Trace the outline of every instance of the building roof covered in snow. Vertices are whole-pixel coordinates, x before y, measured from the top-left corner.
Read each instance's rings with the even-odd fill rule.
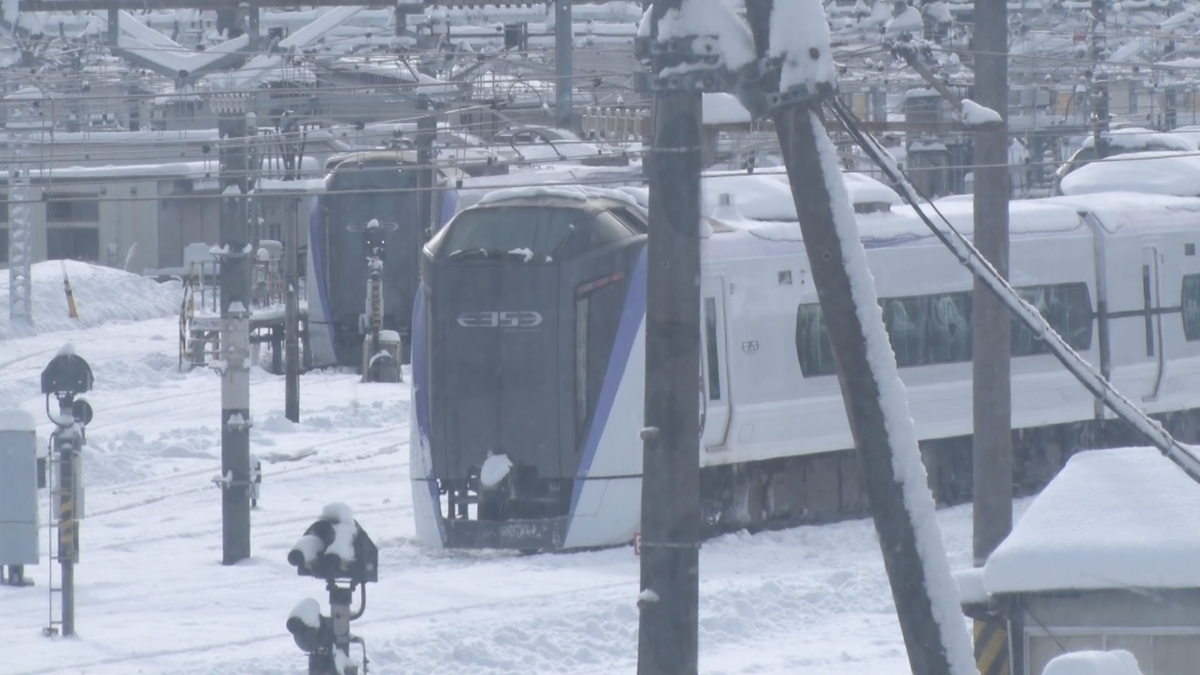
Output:
[[[1074,456],[1029,507],[1008,538],[991,554],[984,567],[984,585],[990,594],[1023,593],[1058,590],[1089,590],[1143,588],[1200,588],[1200,484],[1192,480],[1180,468],[1151,447],[1088,451]]]

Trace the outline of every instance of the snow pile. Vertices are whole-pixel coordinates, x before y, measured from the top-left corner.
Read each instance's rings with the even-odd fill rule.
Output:
[[[512,468],[513,464],[506,454],[489,454],[481,467],[479,479],[482,485],[486,487],[496,487],[508,475]]]
[[[622,191],[610,189],[576,185],[564,185],[516,187],[497,190],[488,193],[476,203],[481,205],[519,199],[562,198],[580,201],[585,201],[596,198],[606,198],[628,203],[634,206],[638,206],[637,201],[627,193]]]
[[[905,386],[899,376],[895,356],[887,335],[871,271],[868,267],[865,249],[860,241],[856,220],[845,184],[842,180],[836,148],[825,133],[820,118],[810,111],[812,127],[842,251],[842,255],[867,350],[867,358],[875,378],[891,451],[894,476],[902,491],[904,504],[914,531],[916,550],[923,566],[922,573],[930,600],[932,616],[939,626],[941,641],[951,673],[964,674],[977,672],[971,640],[964,626],[958,588],[951,574],[924,465],[921,458],[914,423],[908,408]]]
[[[325,506],[322,511],[321,520],[331,523],[333,527],[334,537],[325,550],[327,554],[337,556],[344,564],[354,561],[355,557],[354,546],[353,546],[357,528],[350,507],[343,503],[332,503]]]
[[[80,319],[70,319],[63,283],[63,270],[60,261],[46,261],[32,265],[31,279],[34,334],[93,327],[107,323],[145,320],[178,315],[182,296],[181,285],[177,282],[159,283],[151,279],[119,270],[75,261],[66,261],[66,269]],[[0,340],[23,334],[21,326],[14,329],[9,320],[9,274],[0,271]]]
[[[727,69],[735,70],[755,60],[755,50],[752,36],[749,29],[730,5],[722,0],[683,0],[681,8],[667,10],[658,23],[658,40],[699,36],[702,42],[715,38],[715,42],[708,42],[707,48],[720,54]]]
[[[1182,470],[1151,447],[1092,451],[1075,455],[1035,500],[1008,538],[990,555],[984,568],[985,584],[991,594],[1053,590],[1154,588],[1200,588],[1200,529],[1195,526],[1196,514],[1200,513],[1200,489]]]
[[[1042,671],[1042,675],[1143,675],[1135,658],[1129,651],[1117,649],[1110,651],[1084,651],[1061,654],[1050,661]]]
[[[1177,134],[1159,132],[1140,127],[1128,127],[1107,132],[1104,137],[1110,147],[1130,151],[1163,150],[1172,150],[1184,152],[1193,152],[1198,149],[1197,144],[1186,136]],[[1095,147],[1095,135],[1089,135],[1084,138],[1081,147],[1087,148]]]
[[[965,126],[978,126],[1002,122],[1001,116],[997,111],[977,103],[969,99],[962,99],[962,106],[961,117]]]
[[[707,125],[740,124],[749,123],[752,119],[749,111],[732,94],[720,92],[702,94],[702,124]]]
[[[312,629],[319,629],[320,626],[321,610],[319,602],[312,598],[306,598],[298,603],[291,611],[289,615],[289,625],[293,619]]]
[[[818,0],[789,0],[775,3],[772,10],[768,54],[773,57],[783,57],[780,88],[785,91],[794,87],[805,87],[809,93],[816,94],[823,86],[834,87],[836,74],[830,43],[830,33],[824,8]]]

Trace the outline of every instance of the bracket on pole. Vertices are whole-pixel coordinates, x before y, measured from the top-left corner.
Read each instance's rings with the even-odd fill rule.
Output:
[[[671,38],[665,41],[643,36],[635,39],[635,56],[639,61],[646,62],[663,59],[666,65],[654,73],[638,72],[634,74],[635,90],[643,93],[671,91],[688,92],[712,92],[725,91],[733,81],[733,74],[724,64],[721,54],[717,49],[717,36],[698,35],[679,38]]]

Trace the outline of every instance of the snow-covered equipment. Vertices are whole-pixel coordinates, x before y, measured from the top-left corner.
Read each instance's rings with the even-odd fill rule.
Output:
[[[388,233],[400,229],[397,223],[381,223],[374,217],[364,225],[350,225],[346,228],[353,232],[362,232],[368,270],[365,309],[359,320],[360,332],[364,333],[362,375],[363,382],[398,382],[402,380],[400,364],[401,360],[401,341],[398,331],[384,329],[384,265],[386,254]]]
[[[320,519],[309,527],[288,554],[288,562],[296,567],[299,575],[324,579],[329,592],[330,616],[321,615],[318,601],[310,598],[303,600],[293,608],[285,624],[298,647],[309,655],[309,675],[356,675],[368,672],[364,639],[350,634],[349,623],[363,615],[366,603],[365,583],[377,581],[378,553],[376,546],[353,518],[350,507],[341,503],[331,503],[323,509]],[[358,664],[350,658],[349,647],[352,642],[362,647],[361,672]],[[360,606],[355,613],[350,610],[354,590],[361,585]]]
[[[320,519],[309,527],[287,555],[288,562],[297,568],[298,576],[309,576],[330,581],[347,581],[353,584],[361,584],[377,581],[378,551],[375,545],[354,519],[348,506],[338,503],[325,506]]]
[[[37,565],[39,561],[37,524],[37,511],[38,465],[35,420],[26,410],[0,410],[0,585],[22,586],[28,584],[24,577],[24,565]]]

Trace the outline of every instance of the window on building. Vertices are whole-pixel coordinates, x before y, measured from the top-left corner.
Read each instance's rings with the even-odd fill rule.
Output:
[[[46,203],[46,223],[77,223],[86,222],[93,223],[99,221],[99,201],[98,197],[76,196],[51,196]]]
[[[9,233],[8,229],[0,229],[0,263],[8,264],[9,260]]]
[[[51,260],[65,259],[92,262],[100,262],[99,228],[93,227],[48,227],[46,231],[47,243],[47,258]]]
[[[3,193],[0,193],[0,223],[7,223],[9,218],[8,209],[9,211],[9,205],[7,199],[7,195]]]

